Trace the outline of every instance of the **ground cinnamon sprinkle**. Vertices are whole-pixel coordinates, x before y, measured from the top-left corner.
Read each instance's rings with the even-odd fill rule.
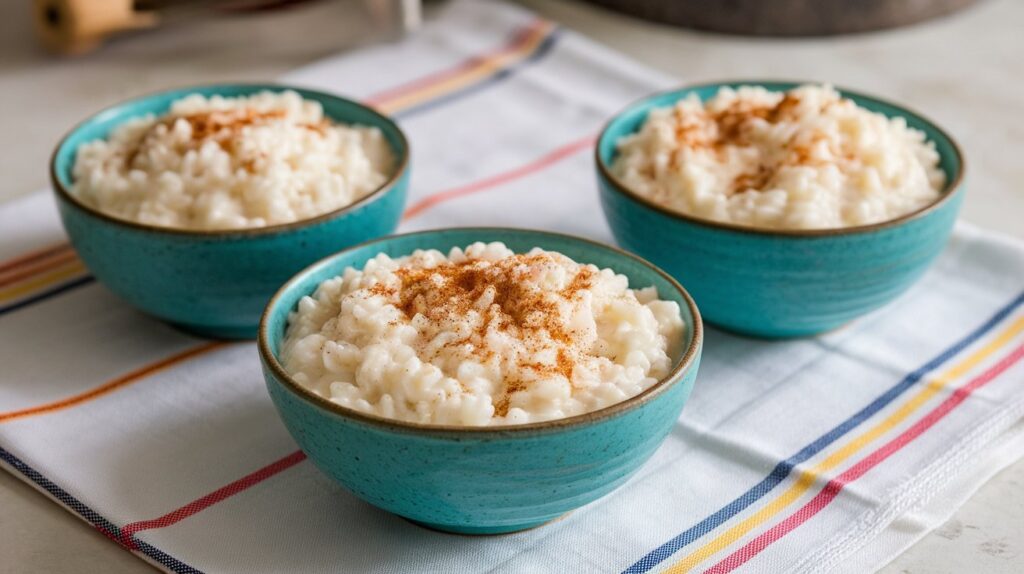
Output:
[[[717,125],[717,136],[713,144],[716,150],[728,145],[749,145],[746,135],[747,129],[753,119],[759,119],[773,121],[777,108],[768,107],[744,102],[737,102],[725,109],[710,115],[711,121]]]
[[[631,289],[627,276],[576,261],[561,253],[536,248],[520,255],[500,242],[475,243],[448,251],[420,250],[397,259],[381,253],[359,269],[351,268],[325,281],[292,313],[280,356],[288,372],[303,376],[301,384],[338,404],[387,417],[424,423],[468,425],[514,425],[571,417],[603,408],[648,389],[668,373],[681,348],[685,326],[677,303],[658,299],[655,288]]]
[[[192,141],[199,141],[210,139],[222,139],[235,135],[245,126],[267,123],[271,120],[285,117],[286,113],[282,110],[272,110],[261,113],[251,109],[205,112],[170,118],[166,121],[172,124],[179,120],[183,120],[190,124],[192,132]]]
[[[730,147],[751,145],[750,132],[757,121],[773,124],[792,120],[803,101],[798,94],[786,93],[776,104],[769,104],[739,100],[720,110],[710,112],[704,109],[690,111],[677,107],[674,112],[676,123],[676,141],[688,149],[704,149],[720,154]],[[742,173],[735,177],[726,192],[730,195],[747,191],[760,191],[766,189],[775,177],[779,168],[783,166],[805,166],[815,162],[810,149],[814,142],[809,145],[794,145],[787,157],[776,165],[759,164],[754,171]],[[678,167],[678,156],[673,154],[671,161],[672,167]],[[822,111],[835,103],[826,101]]]
[[[553,292],[541,290],[525,279],[540,266],[554,261],[548,253],[515,254],[497,261],[469,260],[445,263],[432,268],[400,268],[395,272],[401,283],[395,287],[379,283],[369,288],[372,294],[385,296],[410,320],[419,315],[433,322],[453,321],[471,312],[479,312],[484,319],[469,336],[447,343],[447,347],[462,346],[485,363],[495,357],[495,351],[486,342],[487,333],[493,330],[512,336],[530,346],[538,347],[549,339],[557,347],[555,364],[528,363],[520,362],[519,367],[535,373],[538,379],[559,375],[571,382],[580,340],[576,333],[566,327],[560,308],[565,300],[572,300],[582,291],[589,289],[596,271],[588,267],[582,267],[563,289]],[[505,389],[495,399],[495,416],[506,416],[512,395],[528,386],[526,380],[505,381]],[[480,301],[489,301],[489,305],[482,306]]]
[[[177,121],[182,120],[188,123],[191,129],[191,136],[187,146],[193,149],[197,148],[207,141],[213,141],[228,153],[233,153],[234,141],[244,128],[248,126],[262,125],[285,118],[287,114],[284,110],[257,111],[253,109],[233,109],[204,112],[168,117],[160,120],[147,130],[140,139],[137,145],[125,155],[125,164],[132,167],[141,150],[147,147],[149,141],[159,130],[170,129]],[[322,120],[317,123],[304,123],[299,126],[323,135],[330,126],[329,120]],[[252,170],[250,165],[247,169]]]
[[[752,125],[758,120],[774,124],[792,119],[801,102],[800,96],[787,92],[775,105],[739,100],[716,112],[710,112],[702,108],[697,111],[687,111],[680,107],[675,107],[676,140],[685,147],[691,149],[707,149],[721,156],[727,147],[751,145],[749,134]],[[735,177],[726,192],[730,195],[744,191],[764,189],[775,176],[776,169],[761,165],[754,172],[742,173]],[[792,159],[785,165],[805,165],[809,160],[809,150],[795,149]],[[677,153],[672,155],[670,162],[672,169],[678,169],[680,159]]]
[[[507,416],[510,409],[512,396],[517,392],[524,391],[527,385],[522,380],[510,380],[506,382],[505,388],[494,400],[494,417],[503,417]]]
[[[609,171],[622,187],[663,208],[692,217],[760,229],[823,229],[853,227],[883,222],[910,213],[938,199],[946,182],[939,151],[925,133],[907,124],[907,119],[882,113],[827,85],[805,84],[785,90],[755,85],[722,87],[704,99],[692,93],[668,106],[650,108],[638,130],[617,139]]]
[[[757,191],[763,189],[774,176],[774,172],[761,164],[755,173],[745,173],[741,174],[734,179],[730,193],[738,193],[749,190],[753,190]]]

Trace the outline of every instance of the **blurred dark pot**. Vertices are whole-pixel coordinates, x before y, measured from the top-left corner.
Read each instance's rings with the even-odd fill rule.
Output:
[[[621,12],[657,22],[684,27],[734,34],[772,36],[821,36],[870,31],[906,25],[954,12],[973,4],[979,0],[588,0],[593,3]]]

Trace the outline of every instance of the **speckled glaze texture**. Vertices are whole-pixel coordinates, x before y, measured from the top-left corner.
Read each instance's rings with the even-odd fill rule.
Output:
[[[332,252],[395,231],[404,207],[409,176],[407,142],[398,127],[385,117],[360,104],[323,93],[276,85],[217,85],[169,91],[126,102],[99,113],[74,129],[59,145],[52,159],[51,173],[62,222],[80,258],[99,281],[129,303],[146,312],[198,334],[222,338],[254,338],[261,313],[272,294],[297,271]],[[398,172],[384,187],[348,207],[304,221],[249,230],[195,231],[168,229],[119,220],[82,205],[68,193],[77,148],[85,142],[106,137],[112,129],[133,116],[165,113],[172,102],[188,94],[236,96],[267,90],[277,91],[295,89],[305,98],[320,101],[327,116],[337,121],[380,127],[399,159]]]
[[[674,425],[690,393],[698,368],[702,339],[700,317],[688,296],[672,279],[644,261],[610,247],[562,235],[531,231],[487,228],[444,230],[396,236],[344,251],[305,270],[286,285],[270,303],[260,327],[260,354],[270,395],[290,433],[317,467],[357,496],[381,508],[437,530],[469,534],[493,534],[522,530],[542,524],[605,495],[620,485],[651,456]],[[628,276],[632,287],[655,285],[661,298],[678,302],[687,326],[687,340],[671,375],[641,395],[599,411],[563,420],[516,426],[475,428],[405,423],[359,413],[330,402],[295,384],[285,375],[276,358],[289,313],[303,295],[311,294],[319,283],[351,266],[360,267],[379,252],[401,257],[418,248],[447,249],[476,241],[502,241],[518,253],[536,247],[562,252],[575,260],[613,269]]]
[[[812,335],[834,329],[893,300],[919,278],[945,246],[962,202],[962,157],[954,142],[938,127],[910,111],[861,95],[840,90],[861,106],[886,115],[905,117],[909,125],[923,131],[936,145],[948,183],[941,199],[922,210],[886,223],[840,230],[802,231],[757,230],[713,222],[671,212],[631,193],[615,180],[609,169],[616,152],[616,141],[638,130],[652,108],[668,106],[692,93],[705,100],[715,95],[721,86],[760,85],[770,90],[788,90],[798,83],[762,82],[738,82],[703,85],[661,94],[637,102],[609,122],[598,141],[596,156],[601,204],[618,244],[663,268],[687,286],[708,321],[729,330],[768,338]]]

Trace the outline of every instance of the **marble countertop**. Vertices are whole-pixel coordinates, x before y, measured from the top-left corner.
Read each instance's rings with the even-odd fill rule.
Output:
[[[790,40],[737,38],[677,30],[629,19],[575,2],[522,0],[528,7],[646,63],[689,81],[753,78],[826,80],[908,104],[943,125],[960,140],[968,157],[968,195],[962,218],[1024,239],[1024,166],[1017,148],[1024,140],[1024,36],[1018,29],[1024,18],[1024,1],[990,0],[957,15],[905,29],[834,39]],[[31,35],[29,2],[0,2],[0,103],[0,173],[5,174],[0,201],[45,187],[47,160],[55,142],[74,123],[104,105],[135,94],[171,86],[214,81],[270,79],[296,67],[367,40],[371,32],[356,0],[336,0],[276,13],[197,22],[126,37],[87,57],[63,60],[51,58],[37,49]],[[989,480],[944,526],[924,538],[883,570],[888,574],[961,572],[1016,573],[1024,569],[1024,460]],[[0,474],[0,573],[29,572],[151,572],[151,568],[7,473]],[[428,18],[439,6],[428,5]]]

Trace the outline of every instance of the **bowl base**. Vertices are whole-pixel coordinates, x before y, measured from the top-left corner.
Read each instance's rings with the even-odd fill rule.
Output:
[[[491,536],[516,533],[540,527],[563,519],[571,513],[571,511],[554,518],[540,521],[513,525],[489,526],[478,526],[439,524],[418,521],[404,517],[402,518],[414,525],[430,530],[447,534],[455,534],[467,536]]]
[[[171,326],[190,335],[211,339],[236,340],[250,340],[257,338],[257,326],[246,327],[234,326],[220,326],[195,324],[174,322],[168,322]]]

